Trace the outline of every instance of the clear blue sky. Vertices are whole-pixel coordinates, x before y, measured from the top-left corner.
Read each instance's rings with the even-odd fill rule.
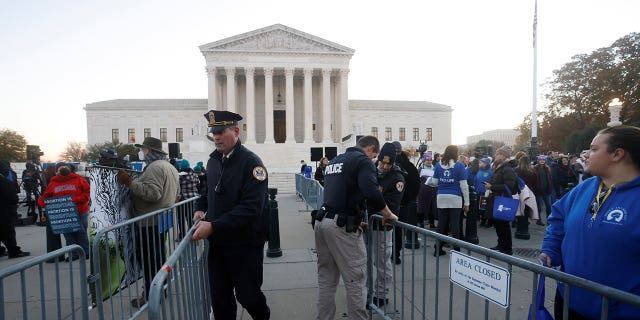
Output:
[[[28,143],[41,145],[47,160],[55,160],[68,141],[86,141],[86,118],[83,108],[86,103],[119,98],[207,98],[207,82],[204,59],[198,49],[200,45],[277,23],[283,24],[354,49],[349,80],[349,99],[422,100],[453,106],[453,143],[464,144],[467,136],[498,128],[514,128],[532,109],[533,48],[532,43],[533,0],[390,1],[191,1],[16,1],[0,0],[0,128],[10,128],[26,136]],[[540,0],[538,4],[538,80],[542,83],[575,54],[586,53],[612,44],[615,40],[640,29],[640,0]]]

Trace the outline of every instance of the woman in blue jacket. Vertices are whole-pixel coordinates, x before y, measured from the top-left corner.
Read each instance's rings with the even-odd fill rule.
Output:
[[[637,275],[640,268],[640,199],[640,135],[640,128],[629,126],[618,126],[607,128],[599,132],[592,141],[586,160],[587,171],[595,176],[581,183],[553,205],[548,221],[547,233],[543,241],[540,257],[548,266],[560,266],[564,272],[636,295],[640,295],[640,279]],[[577,318],[600,318],[602,300],[599,295],[583,289],[570,287],[569,316]],[[608,319],[636,319],[640,314],[640,308],[624,304],[614,300],[609,300]],[[555,304],[555,319],[562,319],[562,309],[564,302],[564,284],[558,283]]]

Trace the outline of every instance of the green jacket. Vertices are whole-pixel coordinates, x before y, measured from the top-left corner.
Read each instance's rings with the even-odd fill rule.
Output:
[[[141,176],[137,179],[133,180],[129,187],[131,191],[134,209],[133,216],[140,216],[153,211],[168,207],[176,203],[176,199],[179,198],[180,192],[179,175],[175,167],[165,160],[156,160],[146,167]],[[156,218],[153,224],[157,224]]]

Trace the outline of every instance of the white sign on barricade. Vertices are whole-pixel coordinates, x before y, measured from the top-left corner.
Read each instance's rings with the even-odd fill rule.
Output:
[[[450,281],[495,303],[504,308],[509,307],[510,273],[506,269],[486,262],[465,254],[452,250],[451,253],[449,273]]]

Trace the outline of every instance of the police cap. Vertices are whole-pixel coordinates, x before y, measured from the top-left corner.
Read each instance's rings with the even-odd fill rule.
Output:
[[[238,122],[243,119],[241,115],[228,111],[211,110],[203,115],[208,120],[208,133],[216,133],[220,132],[229,127],[237,126]]]
[[[381,163],[390,164],[394,164],[396,159],[396,150],[395,146],[391,143],[386,142],[383,146],[380,151],[378,155],[378,159]]]

